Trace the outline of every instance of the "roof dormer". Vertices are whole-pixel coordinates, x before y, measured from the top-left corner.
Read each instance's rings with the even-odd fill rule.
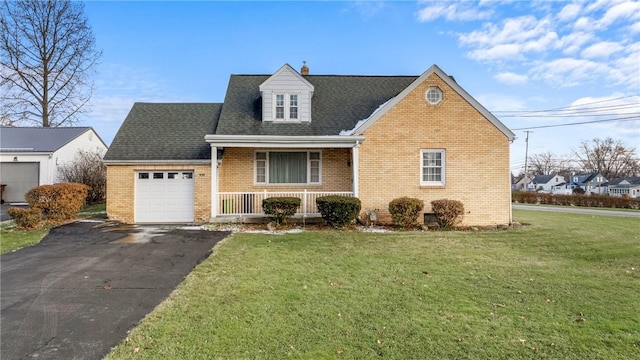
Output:
[[[296,123],[311,121],[311,100],[314,90],[314,86],[288,64],[284,64],[282,67],[260,85],[259,87],[262,98],[262,121],[269,122]]]

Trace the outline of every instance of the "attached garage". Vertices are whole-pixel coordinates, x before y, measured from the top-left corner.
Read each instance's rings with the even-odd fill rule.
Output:
[[[194,171],[162,171],[154,170],[152,171],[137,171],[135,174],[135,223],[189,223],[194,221]]]
[[[24,195],[32,188],[39,186],[39,172],[40,164],[37,162],[0,162],[0,183],[7,185],[3,192],[3,200],[6,202],[24,202],[25,200]]]

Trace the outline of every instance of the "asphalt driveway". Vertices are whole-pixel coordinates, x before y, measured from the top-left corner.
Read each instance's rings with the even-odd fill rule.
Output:
[[[229,233],[200,230],[186,230],[172,227],[119,226],[101,222],[77,222],[56,228],[37,245],[6,254],[0,257],[1,347],[0,359],[100,359],[126,337],[128,331],[165,299],[194,267],[209,255],[213,246]]]

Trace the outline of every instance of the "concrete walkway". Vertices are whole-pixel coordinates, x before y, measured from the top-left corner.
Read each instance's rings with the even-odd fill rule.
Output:
[[[101,359],[116,345],[126,337],[128,331],[165,299],[194,267],[209,255],[213,246],[229,233],[200,230],[182,230],[175,227],[141,226],[108,226],[102,222],[78,222],[53,229],[39,244],[0,256],[1,316],[1,359]]]

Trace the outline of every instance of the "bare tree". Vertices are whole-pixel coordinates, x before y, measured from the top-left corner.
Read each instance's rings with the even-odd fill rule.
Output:
[[[91,188],[87,197],[88,204],[103,203],[106,198],[106,166],[102,160],[103,154],[100,150],[91,151],[79,150],[72,162],[67,163],[57,166],[63,180],[67,182],[81,183],[87,185]]]
[[[546,175],[554,173],[558,170],[559,167],[556,160],[556,156],[550,152],[535,154],[529,157],[529,171],[534,175]]]
[[[95,38],[84,13],[83,3],[64,0],[26,0],[8,1],[4,0],[0,20],[0,107],[3,115],[1,120],[4,125],[12,124],[27,123],[50,127],[74,124],[86,110],[85,106],[90,99],[93,89],[91,76],[102,52],[95,49]]]
[[[604,139],[595,139],[590,142],[584,141],[575,153],[576,158],[583,171],[588,172],[596,172],[600,173],[607,179],[612,180],[624,176],[629,176],[637,174],[640,170],[640,161],[637,157],[635,148],[628,147],[619,140],[614,141],[611,137]]]

